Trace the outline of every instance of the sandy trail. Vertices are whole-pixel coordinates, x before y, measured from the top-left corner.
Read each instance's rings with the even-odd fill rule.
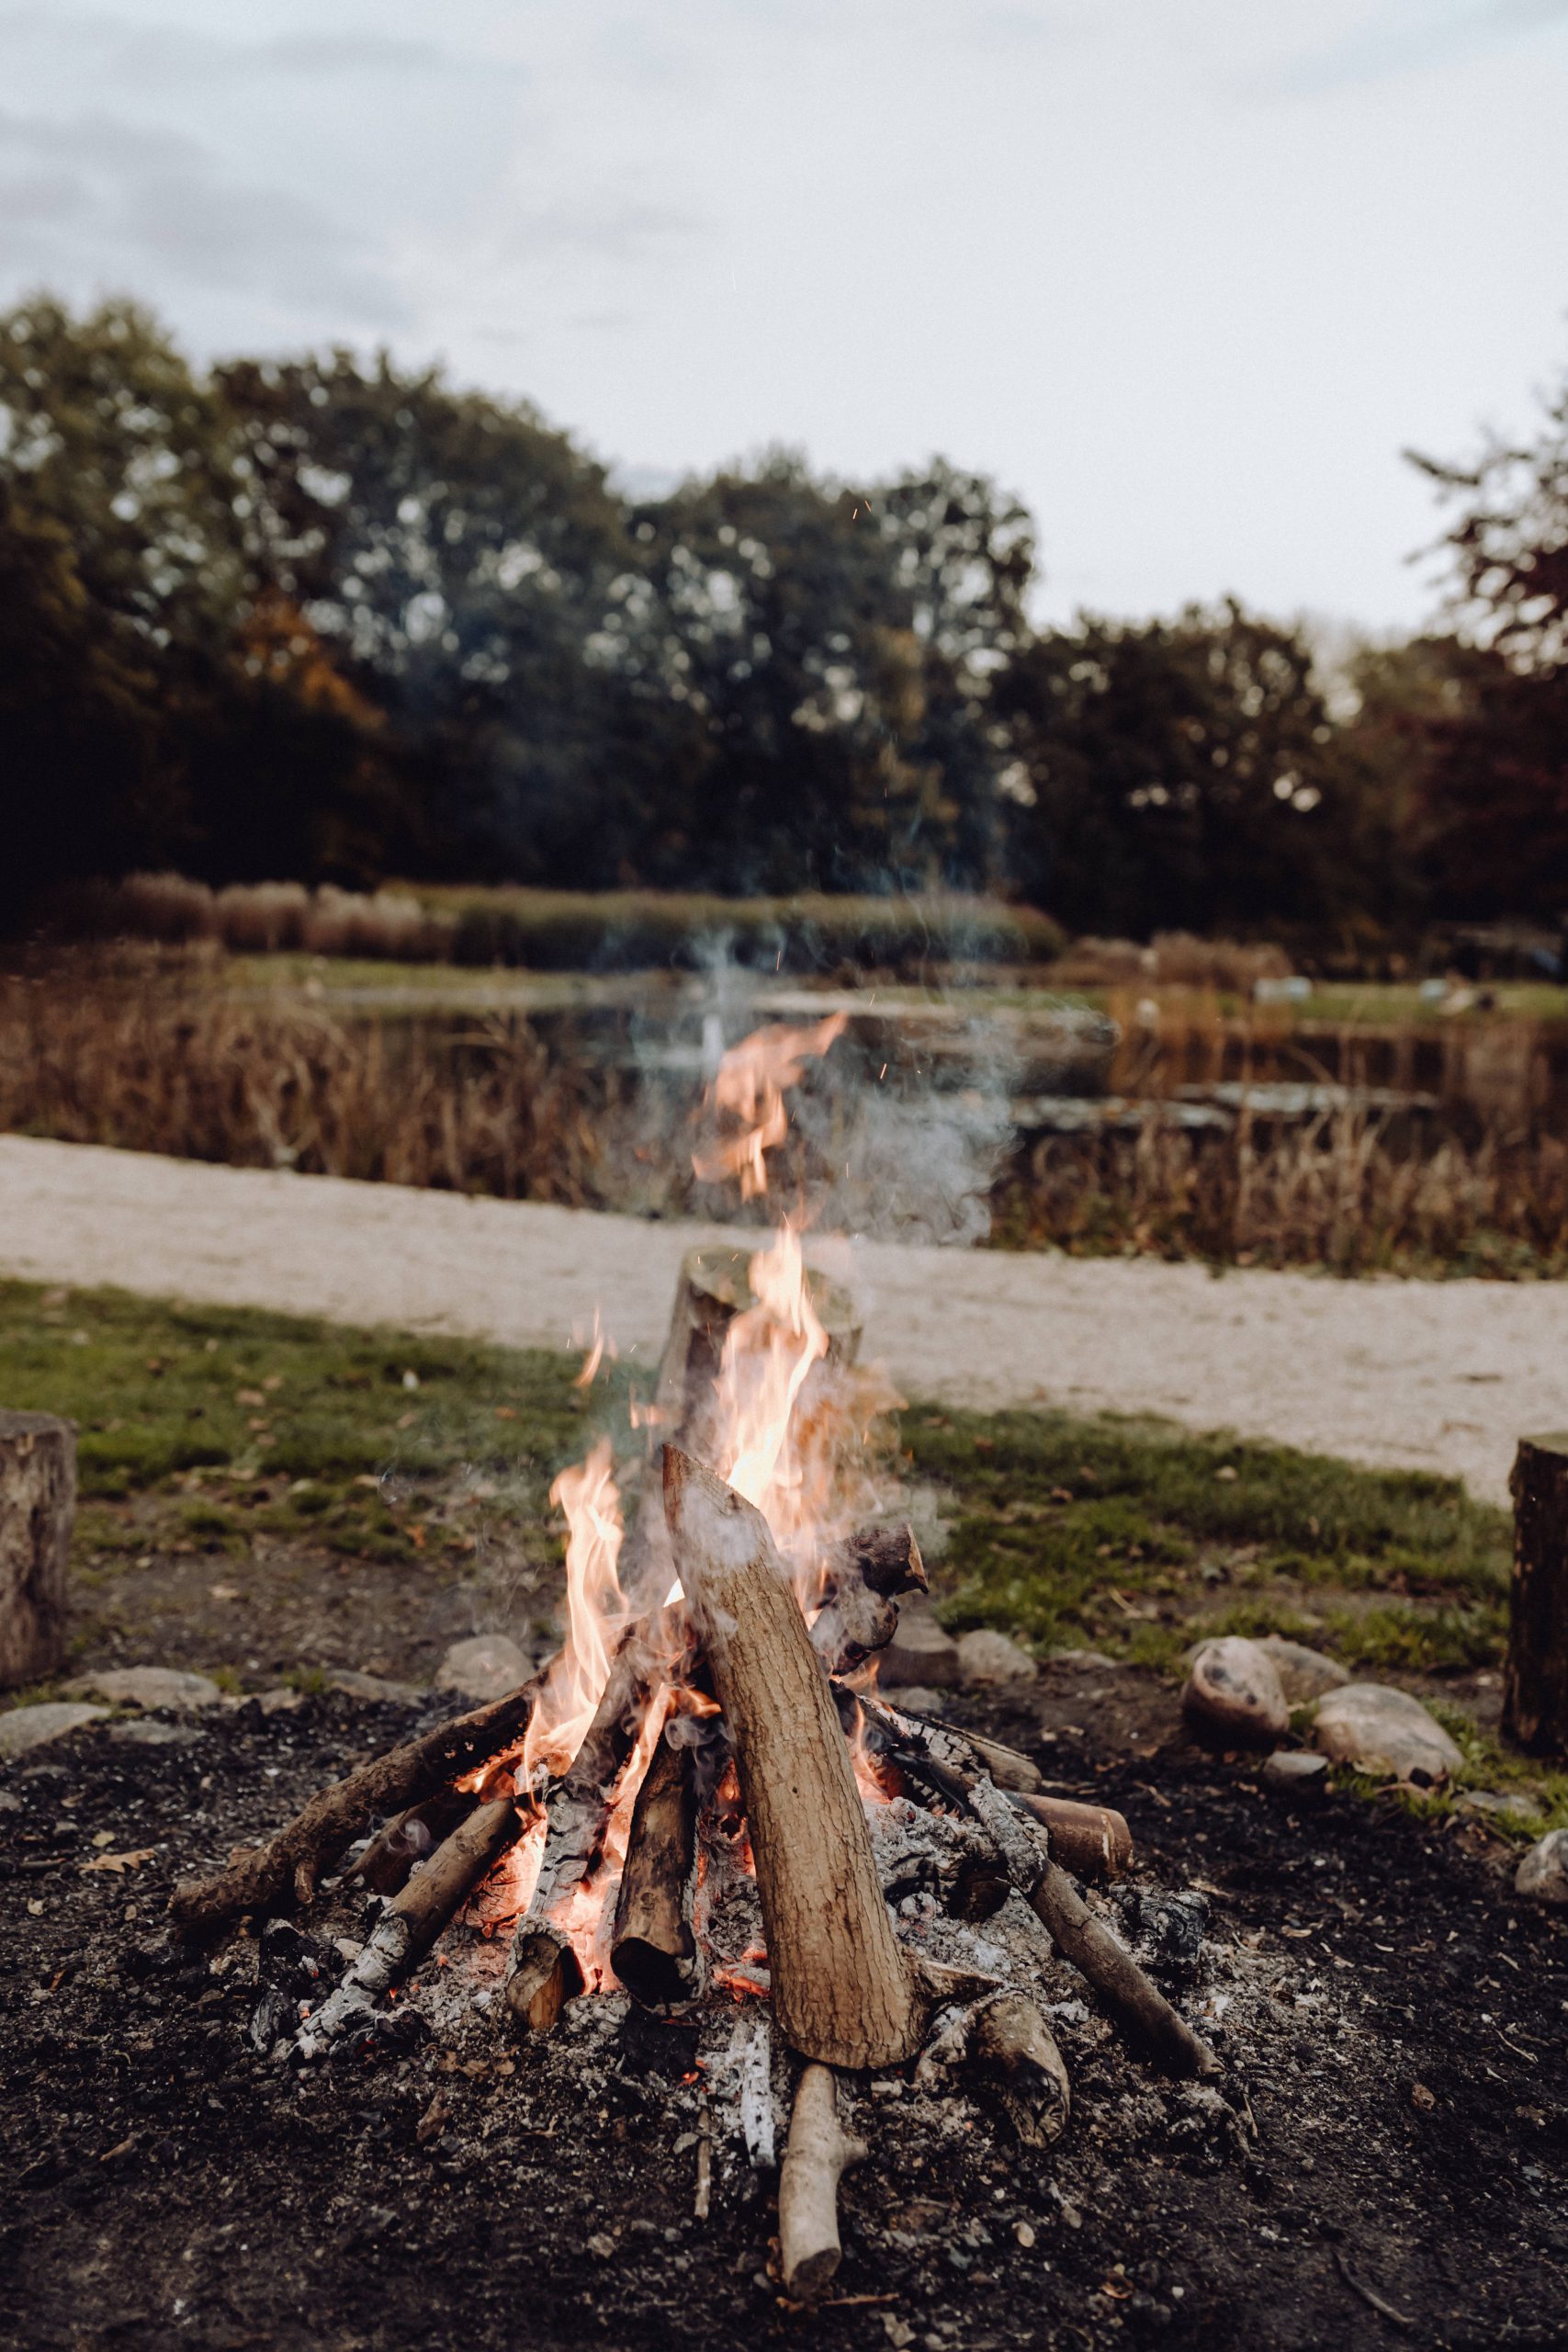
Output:
[[[1375,1281],[1345,1283],[1305,1274],[1235,1271],[1218,1280],[1198,1266],[874,1245],[822,1245],[812,1253],[853,1282],[866,1309],[866,1347],[909,1393],[988,1408],[1033,1403],[1161,1413],[1200,1430],[1226,1428],[1368,1462],[1438,1469],[1462,1476],[1477,1493],[1503,1501],[1517,1435],[1568,1424],[1568,1285]],[[682,1251],[724,1229],[163,1159],[105,1148],[0,1136],[0,1272],[73,1285],[112,1283],[139,1292],[557,1347],[583,1338],[598,1304],[623,1354],[656,1359]]]

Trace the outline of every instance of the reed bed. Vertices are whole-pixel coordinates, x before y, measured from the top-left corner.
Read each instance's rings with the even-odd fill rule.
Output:
[[[184,982],[172,979],[167,957],[141,978],[123,957],[107,973],[85,960],[0,979],[0,1128],[172,1155],[586,1206],[678,1215],[728,1207],[691,1176],[695,1112],[685,1091],[653,1088],[567,1027],[507,1014],[389,1021],[340,1016],[299,1000],[263,1009],[224,999],[192,965]],[[1141,1129],[1046,1136],[1005,1156],[992,1191],[995,1238],[1003,1245],[1324,1268],[1348,1274],[1381,1269],[1514,1276],[1568,1272],[1568,1145],[1553,1117],[1521,1120],[1511,1101],[1493,1118],[1409,1120],[1345,1102],[1294,1123],[1251,1114],[1246,1101],[1230,1128],[1192,1133],[1156,1109]],[[811,1149],[796,1136],[780,1177],[787,1193],[812,1188]]]

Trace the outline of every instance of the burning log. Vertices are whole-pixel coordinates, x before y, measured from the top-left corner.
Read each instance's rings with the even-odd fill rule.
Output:
[[[807,2058],[855,2068],[892,2065],[911,2057],[922,2040],[927,2007],[914,1965],[895,1938],[878,1878],[862,1803],[830,1692],[762,1514],[680,1449],[669,1444],[664,1456],[665,1495],[672,1547],[688,1601],[695,1614],[731,1742],[750,1828],[778,2023],[786,2040]]]
[[[546,1795],[547,1829],[539,1872],[528,1907],[515,1931],[503,1998],[507,2016],[519,2030],[548,2030],[558,2021],[562,2007],[583,1990],[583,1975],[567,1938],[552,1924],[551,1914],[592,1872],[599,1857],[616,1781],[635,1746],[635,1724],[649,1697],[641,1673],[638,1645],[628,1635],[616,1650],[594,1718],[571,1764]]]
[[[1054,2143],[1066,2129],[1072,2102],[1066,2064],[1038,2004],[1021,1992],[1004,1992],[981,2007],[975,2019],[971,2047],[975,2060],[995,2076],[1005,2106],[1020,2139],[1029,2146],[1042,2148]]]
[[[650,1411],[649,1459],[637,1514],[622,1551],[622,1588],[636,1604],[652,1607],[668,1589],[671,1579],[669,1541],[659,1468],[659,1445],[669,1441],[702,1461],[710,1457],[726,1338],[735,1318],[756,1305],[750,1272],[752,1250],[716,1245],[687,1252],[682,1267]],[[858,1351],[862,1331],[852,1299],[819,1273],[806,1276],[812,1305],[828,1338],[828,1363],[852,1363]]]
[[[182,1881],[174,1890],[169,1907],[178,1927],[186,1933],[209,1932],[237,1917],[274,1907],[291,1893],[301,1905],[312,1899],[317,1881],[365,1829],[370,1817],[418,1804],[522,1740],[532,1713],[537,1685],[531,1681],[501,1698],[380,1755],[321,1792],[266,1846],[243,1853],[225,1870],[208,1879]]]
[[[694,1862],[697,1810],[694,1748],[673,1747],[660,1739],[636,1799],[616,1909],[610,1959],[616,1976],[638,2002],[649,2007],[665,2007],[690,1996],[699,1977],[695,1943],[687,1917],[688,1895]]]
[[[874,1712],[876,1719],[886,1726],[900,1726],[918,1736],[921,1731],[936,1730],[947,1733],[966,1745],[978,1757],[995,1786],[1007,1792],[1032,1795],[1043,1789],[1043,1775],[1030,1758],[1011,1747],[934,1715],[910,1716],[878,1693]]]
[[[345,2034],[373,2024],[378,2000],[418,1965],[467,1898],[515,1841],[523,1824],[510,1797],[478,1805],[387,1905],[357,1957],[321,2008],[302,2023],[294,2046],[300,2059],[319,2057]]]
[[[1177,2013],[1109,1930],[1092,1914],[1064,1869],[1051,1858],[1049,1841],[995,1786],[962,1735],[897,1717],[894,1741],[901,1767],[952,1801],[964,1804],[988,1836],[1011,1883],[1030,1903],[1057,1948],[1089,1982],[1100,2004],[1127,2039],[1166,2072],[1177,2077],[1212,2075],[1222,2070],[1214,2054]],[[863,1701],[869,1720],[891,1728],[887,1711]]]
[[[836,2275],[841,2257],[837,2199],[842,2173],[866,2158],[867,2144],[844,2132],[838,2117],[836,2080],[829,2066],[814,2063],[806,2068],[798,2086],[780,2181],[779,2200],[781,2266],[785,2294],[797,2303],[817,2301]]]

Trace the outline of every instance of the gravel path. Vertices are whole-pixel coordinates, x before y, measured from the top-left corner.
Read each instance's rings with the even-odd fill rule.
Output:
[[[1568,1286],[1336,1280],[1251,1270],[1215,1278],[1198,1266],[898,1247],[825,1245],[812,1253],[853,1281],[867,1310],[866,1346],[909,1392],[989,1408],[1032,1402],[1165,1414],[1197,1429],[1229,1428],[1367,1462],[1443,1469],[1502,1501],[1516,1437],[1524,1430],[1568,1426]],[[681,1252],[723,1230],[271,1171],[239,1170],[88,1147],[0,1136],[0,1273],[79,1285],[112,1283],[141,1292],[558,1347],[588,1332],[596,1303],[623,1354],[658,1355]]]

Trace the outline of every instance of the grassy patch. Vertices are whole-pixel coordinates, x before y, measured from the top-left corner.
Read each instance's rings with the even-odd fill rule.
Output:
[[[1024,1411],[985,1417],[917,1407],[903,1417],[903,1440],[916,1475],[933,1483],[949,1537],[935,1576],[945,1618],[954,1627],[996,1623],[1044,1645],[1091,1645],[1145,1664],[1170,1664],[1200,1633],[1280,1631],[1334,1646],[1352,1664],[1424,1671],[1493,1662],[1500,1652],[1509,1548],[1506,1515],[1470,1498],[1457,1483],[1423,1474],[1371,1471],[1277,1445],[1195,1437],[1159,1422]]]
[[[503,1491],[507,1511],[543,1527],[547,1485],[557,1467],[582,1451],[588,1412],[567,1358],[461,1341],[359,1330],[270,1314],[150,1302],[111,1291],[65,1293],[0,1283],[0,1393],[6,1402],[64,1415],[79,1425],[80,1550],[99,1559],[133,1556],[149,1548],[243,1551],[257,1531],[378,1559],[412,1559],[434,1547],[426,1506],[462,1471],[479,1509]]]

